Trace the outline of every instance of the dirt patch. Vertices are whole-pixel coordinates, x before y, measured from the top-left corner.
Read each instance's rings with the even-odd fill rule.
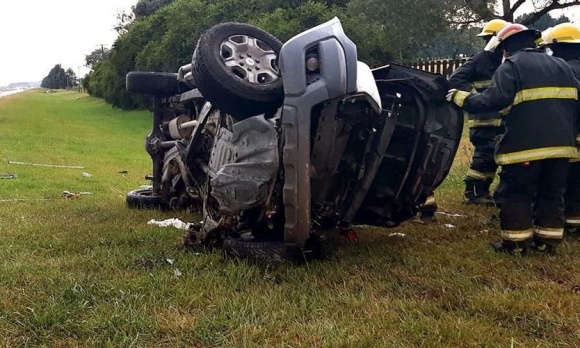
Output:
[[[158,324],[161,329],[167,331],[173,332],[174,331],[179,331],[194,328],[197,320],[195,316],[190,313],[184,311],[173,307],[168,308],[168,309],[155,313],[155,320]]]
[[[460,142],[454,162],[455,163],[464,164],[468,164],[471,162],[471,158],[473,157],[474,150],[473,146],[467,137],[463,137]]]

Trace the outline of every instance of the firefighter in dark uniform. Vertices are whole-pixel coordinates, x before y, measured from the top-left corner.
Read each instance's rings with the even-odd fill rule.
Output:
[[[454,89],[450,90],[447,98],[467,111],[475,114],[499,109],[505,117],[505,132],[497,144],[495,158],[497,163],[502,166],[500,181],[502,201],[500,208],[500,221],[502,241],[490,245],[497,251],[518,254],[533,246],[539,251],[551,251],[559,242],[563,235],[565,222],[564,211],[564,197],[570,158],[577,157],[576,140],[576,124],[579,85],[566,61],[548,55],[536,48],[535,40],[540,39],[540,33],[519,24],[509,24],[497,34],[499,45],[497,49],[502,50],[506,59],[495,72],[489,88],[482,93],[470,93]]]
[[[490,194],[490,186],[495,177],[497,168],[494,158],[495,141],[497,136],[503,133],[501,117],[497,111],[468,114],[469,138],[474,147],[473,157],[468,171],[464,179],[465,183],[464,202],[473,204],[494,205],[493,199]],[[449,81],[452,88],[468,92],[483,92],[489,87],[493,74],[502,62],[502,54],[499,50],[493,51],[492,47],[488,47],[491,39],[504,27],[510,23],[500,19],[494,19],[487,23],[477,36],[482,37],[488,45],[483,51],[476,54],[460,67],[450,76]]]
[[[569,23],[564,23],[556,26],[543,32],[542,39],[542,46],[551,51],[553,56],[564,59],[569,65],[573,71],[576,78],[580,80],[580,26]],[[565,200],[566,212],[566,225],[569,230],[576,230],[580,225],[580,158],[571,159]],[[580,135],[577,135],[577,145],[580,145]]]
[[[497,166],[493,157],[495,140],[496,136],[503,131],[500,115],[496,112],[479,114],[477,120],[469,115],[470,140],[475,148],[473,159],[465,179],[466,186],[464,197],[466,203],[490,205],[494,204],[489,192],[489,188],[495,176]],[[466,91],[483,91],[488,87],[493,74],[502,61],[501,53],[495,53],[491,50],[485,50],[472,57],[452,74],[449,80],[451,87]],[[419,219],[426,223],[436,221],[435,215],[438,208],[433,191],[431,192],[425,202],[419,206]],[[477,36],[483,38],[487,44],[493,36],[509,23],[500,19],[495,19],[488,22]]]

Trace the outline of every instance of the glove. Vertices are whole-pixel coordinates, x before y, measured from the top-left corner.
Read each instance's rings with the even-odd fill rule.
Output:
[[[462,91],[455,89],[450,89],[447,95],[446,96],[446,100],[453,103],[462,108],[464,104],[465,100],[470,94],[469,92]]]
[[[452,101],[454,97],[458,90],[456,89],[451,89],[448,92],[447,96],[446,94],[446,100],[450,102]]]

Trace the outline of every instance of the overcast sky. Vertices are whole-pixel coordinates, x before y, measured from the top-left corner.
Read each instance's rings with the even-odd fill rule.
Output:
[[[57,64],[62,64],[63,68],[71,68],[78,73],[80,67],[81,77],[87,72],[84,56],[104,44],[110,48],[117,35],[113,29],[117,13],[122,10],[127,10],[139,0],[0,0],[0,87],[13,82],[27,82],[40,81]],[[565,11],[577,24],[580,20],[580,6]],[[528,0],[522,10],[531,10],[532,1]]]
[[[29,82],[42,80],[55,64],[62,64],[63,68],[72,68],[76,73],[81,66],[81,76],[88,71],[84,65],[84,56],[104,44],[110,48],[117,35],[113,29],[118,11],[129,10],[132,5],[136,4],[138,0],[0,0],[0,87],[13,82]]]

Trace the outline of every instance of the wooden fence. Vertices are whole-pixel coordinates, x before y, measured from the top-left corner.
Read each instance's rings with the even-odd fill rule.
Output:
[[[443,59],[427,61],[411,62],[406,62],[402,64],[408,66],[418,69],[434,73],[438,73],[444,75],[447,79],[453,72],[453,71],[466,62],[469,58],[457,58],[453,59]]]

